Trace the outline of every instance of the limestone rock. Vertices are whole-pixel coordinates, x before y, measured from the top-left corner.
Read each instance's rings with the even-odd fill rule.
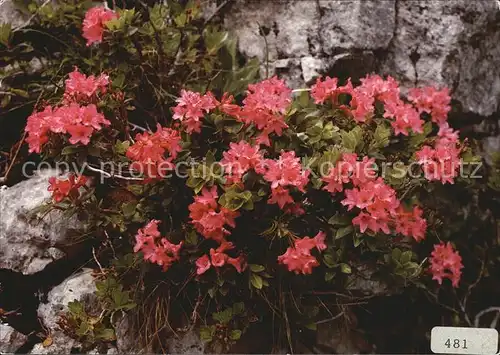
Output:
[[[9,353],[13,353],[21,347],[27,340],[27,336],[23,334],[18,332],[10,326],[4,324],[0,324],[0,354]]]
[[[456,102],[460,103],[463,111],[488,116],[500,111],[500,6],[497,0],[448,0],[402,0],[368,1],[348,0],[287,1],[237,0],[224,14],[225,25],[238,36],[240,51],[249,57],[258,57],[262,63],[268,62],[273,67],[268,70],[269,75],[282,73],[294,89],[305,85],[317,73],[333,75],[342,77],[349,76],[361,77],[370,72],[392,75],[402,82],[403,90],[416,86],[429,84],[449,87]],[[283,68],[283,63],[288,63],[288,68]]]
[[[49,330],[52,341],[50,346],[44,347],[43,344],[36,344],[30,354],[59,354],[64,353],[69,354],[74,347],[80,347],[79,343],[64,334],[57,323],[61,315],[68,311],[67,304],[75,300],[81,301],[88,300],[93,297],[96,287],[91,269],[83,269],[83,271],[66,279],[59,285],[53,288],[49,293],[47,297],[47,302],[39,305],[38,312],[38,316],[45,328]]]
[[[66,241],[70,230],[70,226],[76,227],[80,225],[74,217],[69,224],[67,218],[63,217],[61,212],[56,210],[50,212],[41,220],[33,220],[29,218],[32,210],[43,205],[50,196],[50,192],[47,191],[49,177],[60,175],[57,170],[46,170],[41,173],[9,188],[3,187],[0,191],[0,268],[8,269],[28,275],[43,270],[45,266],[55,260],[62,258],[66,254],[56,247]]]

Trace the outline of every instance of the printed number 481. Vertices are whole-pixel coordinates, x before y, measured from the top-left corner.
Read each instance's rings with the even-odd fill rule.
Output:
[[[447,346],[449,348],[453,347],[454,348],[459,349],[457,348],[467,349],[467,346],[466,339],[461,340],[459,339],[447,339],[446,343],[445,341],[445,346]]]

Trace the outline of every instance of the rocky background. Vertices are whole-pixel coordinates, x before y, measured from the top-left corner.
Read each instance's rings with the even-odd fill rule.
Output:
[[[494,152],[500,150],[500,1],[495,0],[278,0],[242,1],[206,1],[206,17],[219,16],[227,28],[235,32],[239,39],[239,49],[246,57],[258,57],[262,63],[261,73],[264,77],[276,74],[287,79],[291,87],[300,88],[312,82],[317,74],[358,78],[372,72],[394,76],[407,88],[420,85],[435,84],[450,87],[454,101],[454,115],[461,125],[469,128],[483,140],[486,159]],[[49,197],[45,177],[35,177],[9,188],[4,187],[0,190],[0,307],[25,310],[21,321],[9,323],[9,313],[0,308],[0,319],[8,324],[0,324],[0,352],[69,353],[76,345],[57,329],[56,318],[71,300],[89,296],[95,288],[89,270],[76,272],[65,262],[79,254],[71,250],[63,250],[59,248],[76,225],[62,225],[54,212],[45,223],[35,224],[29,220],[29,212]],[[338,335],[334,328],[318,331],[318,345],[339,352],[357,352],[361,350],[352,337]],[[127,320],[119,320],[117,349],[110,349],[108,353],[134,351],[134,334],[127,334]],[[172,352],[202,352],[203,348],[194,333],[183,340],[173,343]],[[17,25],[25,24],[25,19],[18,18],[10,1],[0,0],[0,22],[7,20]],[[50,336],[43,344],[33,335],[33,330],[42,327]],[[1,292],[8,289],[9,295]]]

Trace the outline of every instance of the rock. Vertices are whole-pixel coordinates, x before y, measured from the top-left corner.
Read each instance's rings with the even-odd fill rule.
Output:
[[[18,332],[10,326],[4,324],[0,324],[0,353],[2,354],[9,353],[13,353],[21,347],[27,340],[27,336],[23,334]]]
[[[39,174],[9,188],[0,188],[0,209],[1,213],[0,226],[0,269],[8,269],[28,275],[43,270],[45,266],[55,260],[62,258],[66,254],[57,247],[67,240],[71,225],[75,228],[82,225],[73,217],[70,221],[62,216],[61,211],[54,210],[49,213],[41,220],[30,220],[29,215],[32,210],[43,205],[51,195],[47,190],[49,177],[59,175],[58,170],[46,170]]]
[[[228,6],[223,15],[226,27],[234,32],[239,39],[239,50],[249,57],[258,57],[264,64],[267,60],[273,68],[269,68],[269,75],[282,73],[294,90],[305,85],[318,73],[344,77],[348,76],[361,77],[371,72],[393,76],[402,82],[403,92],[410,87],[430,84],[449,87],[453,98],[460,104],[463,111],[488,116],[500,110],[500,45],[500,6],[497,0],[479,0],[472,2],[468,0],[417,0],[409,1],[399,0],[371,1],[345,0],[289,1],[239,0]],[[282,67],[285,62],[289,68]]]
[[[38,312],[38,316],[44,326],[48,331],[52,340],[52,345],[45,347],[42,343],[36,344],[30,354],[58,354],[65,353],[69,354],[73,348],[77,348],[81,346],[77,341],[64,334],[57,323],[63,313],[68,311],[67,304],[75,300],[82,301],[91,300],[96,289],[95,281],[92,275],[92,269],[82,269],[84,270],[68,278],[50,291],[47,297],[47,302],[39,305]]]
[[[151,352],[146,349],[142,349],[142,348],[137,339],[137,334],[135,333],[135,329],[133,325],[133,320],[130,314],[125,314],[121,316],[116,318],[113,325],[115,329],[116,338],[117,352],[121,354],[127,353],[142,354]]]
[[[28,19],[26,15],[19,11],[15,4],[14,5],[15,1],[11,0],[4,0],[0,2],[0,23],[10,23],[13,28],[17,28],[24,25]]]
[[[197,355],[204,354],[205,344],[201,340],[199,336],[199,332],[198,328],[193,330],[190,330],[184,333],[180,333],[178,337],[172,337],[169,343],[169,354],[195,354]]]

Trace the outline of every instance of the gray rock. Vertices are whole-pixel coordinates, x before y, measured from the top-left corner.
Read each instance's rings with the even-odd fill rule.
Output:
[[[18,332],[11,327],[5,324],[0,324],[0,354],[9,353],[13,353],[21,347],[27,340],[27,336],[23,334]]]
[[[500,109],[500,7],[497,0],[447,0],[397,0],[374,1],[343,0],[291,1],[238,0],[224,14],[225,25],[238,36],[240,51],[249,57],[258,57],[263,63],[267,60],[275,69],[269,69],[270,74],[282,74],[295,89],[301,87],[319,72],[334,75],[362,77],[370,71],[393,76],[402,82],[403,92],[410,87],[430,84],[449,87],[455,100],[460,103],[464,112],[471,112],[487,117]],[[275,67],[286,62],[289,70]]]
[[[124,314],[120,316],[115,318],[113,325],[115,329],[116,338],[117,352],[121,354],[126,353],[143,354],[147,353],[151,353],[150,349],[143,349],[137,338],[137,334],[133,325],[133,320],[130,314]]]
[[[9,188],[3,187],[0,191],[0,268],[10,269],[28,275],[43,270],[47,264],[64,256],[64,252],[56,247],[66,241],[70,226],[77,228],[82,225],[74,218],[70,221],[63,217],[61,212],[56,210],[50,212],[41,220],[30,219],[30,211],[44,204],[51,195],[47,190],[49,177],[60,175],[57,170],[47,170],[31,178]]]
[[[169,343],[169,354],[195,354],[197,355],[204,354],[205,349],[205,345],[201,340],[199,336],[199,329],[195,328],[184,333],[180,333],[177,337],[173,337]]]
[[[0,3],[0,23],[10,23],[13,28],[17,28],[24,25],[28,19],[26,15],[19,11],[15,5],[13,0],[2,0]]]
[[[84,270],[68,278],[50,291],[47,297],[47,302],[39,305],[38,312],[38,316],[44,326],[49,332],[52,339],[52,345],[45,347],[40,343],[35,345],[30,354],[60,354],[64,353],[69,354],[72,348],[81,346],[78,342],[64,334],[57,323],[63,313],[68,311],[68,303],[75,300],[82,301],[91,299],[96,289],[95,281],[92,275],[92,269],[82,269]]]

